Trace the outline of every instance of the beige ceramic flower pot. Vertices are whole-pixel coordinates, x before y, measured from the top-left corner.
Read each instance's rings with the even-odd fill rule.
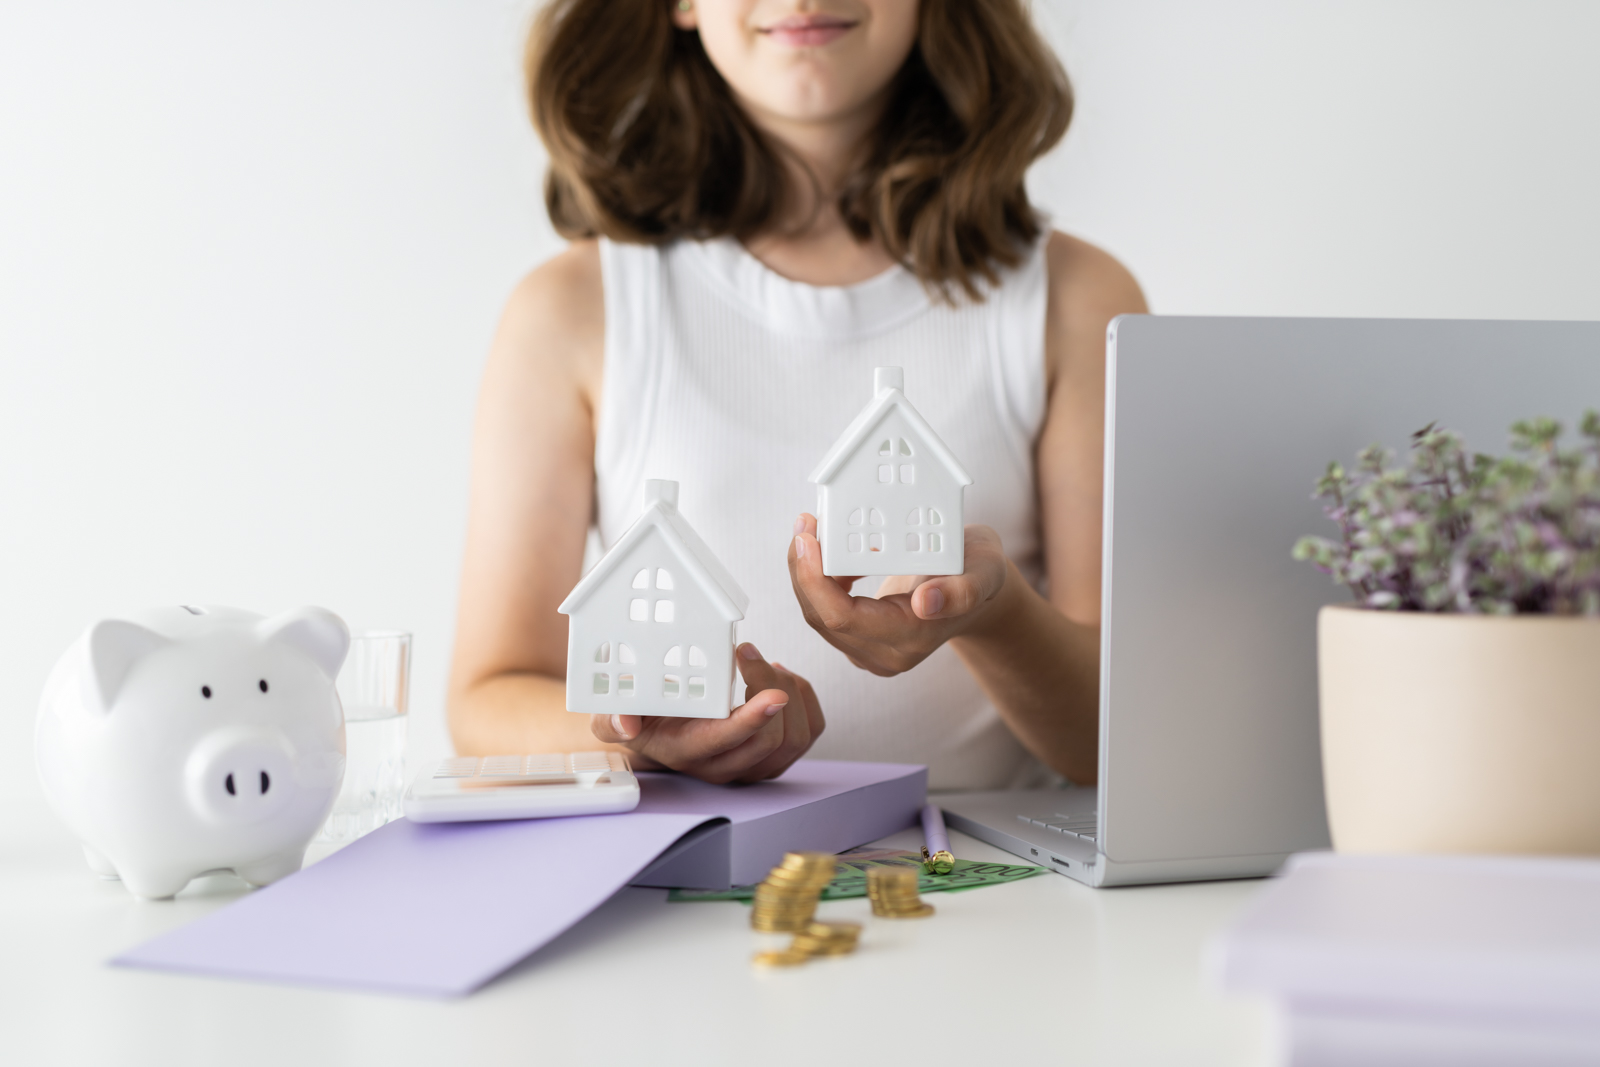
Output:
[[[1319,616],[1319,666],[1322,750],[1328,812],[1334,845],[1342,852],[1600,853],[1600,619],[1538,616],[1499,617],[1387,612],[1328,606]]]

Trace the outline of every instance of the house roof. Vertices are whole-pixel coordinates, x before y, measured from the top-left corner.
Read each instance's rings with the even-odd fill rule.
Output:
[[[809,480],[816,484],[830,481],[862,442],[875,434],[878,427],[892,411],[898,410],[920,437],[925,447],[946,466],[959,485],[971,485],[973,479],[942,440],[903,393],[903,373],[901,368],[876,368],[874,375],[874,396],[843,432],[810,475]]]
[[[659,536],[672,549],[690,578],[694,580],[721,613],[731,621],[743,619],[749,604],[749,598],[716,556],[676,509],[678,482],[650,480],[646,482],[645,509],[598,563],[584,576],[558,608],[559,613],[573,614],[610,575],[625,563],[634,548],[650,537]]]

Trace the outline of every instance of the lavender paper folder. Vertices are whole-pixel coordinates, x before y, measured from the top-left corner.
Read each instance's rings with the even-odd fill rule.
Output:
[[[675,869],[693,884],[756,881],[786,848],[845,849],[910,825],[926,793],[924,767],[803,760],[777,781],[742,787],[716,787],[670,775],[643,775],[640,809],[624,815],[459,824],[392,823],[302,871],[112,959],[113,964],[192,973],[427,996],[456,996],[470,993],[548,943],[648,868],[656,872],[650,884],[667,884]]]
[[[675,775],[641,774],[643,795],[639,811],[725,817],[727,821],[703,824],[663,854],[634,880],[635,885],[715,889],[756,883],[790,850],[838,852],[890,834],[915,823],[926,797],[926,768],[910,765],[808,760],[798,762],[780,779],[731,790]]]

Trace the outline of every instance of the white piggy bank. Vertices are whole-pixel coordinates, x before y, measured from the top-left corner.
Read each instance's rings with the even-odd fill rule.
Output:
[[[258,886],[299,870],[307,845],[329,813],[342,781],[345,757],[343,715],[333,682],[349,648],[349,631],[339,616],[308,606],[267,618],[226,607],[169,607],[97,622],[62,656],[47,681],[37,721],[35,755],[42,783],[53,807],[83,843],[90,868],[105,877],[119,877],[137,898],[168,899],[201,873],[226,868]]]

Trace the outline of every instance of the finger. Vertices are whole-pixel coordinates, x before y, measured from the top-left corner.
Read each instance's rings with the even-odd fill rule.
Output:
[[[998,537],[988,526],[967,526],[964,557],[966,570],[961,575],[930,578],[916,588],[911,597],[912,608],[918,617],[926,620],[958,618],[979,608],[994,598],[1004,585],[1008,568]]]
[[[814,739],[804,693],[809,686],[806,680],[775,661],[772,665],[779,675],[779,687],[790,695],[790,706],[785,710],[786,727],[785,743],[795,742],[802,746],[794,759],[808,749]],[[798,720],[791,722],[789,716],[798,716]]]
[[[764,780],[780,775],[810,748],[811,741],[806,712],[802,702],[794,699],[774,721],[774,742],[763,752],[752,752],[753,759],[738,775],[737,780],[751,782]]]
[[[814,689],[808,680],[797,676],[797,682],[800,688],[800,697],[806,709],[812,744],[816,742],[825,729],[825,719],[818,699]]]
[[[923,575],[916,576],[888,576],[883,579],[873,596],[878,599],[899,594],[912,594],[918,586],[929,580],[929,576]]]
[[[746,701],[761,690],[771,688],[782,688],[777,670],[765,660],[757,647],[751,643],[746,642],[738,646],[736,660],[740,675],[746,683]]]
[[[715,783],[733,780],[731,774],[718,775],[711,772],[717,768],[719,757],[738,748],[765,729],[789,701],[788,695],[780,690],[764,690],[722,719],[676,718],[656,718],[649,720],[647,734],[643,741],[628,746],[640,754],[673,769]]]
[[[820,544],[815,537],[815,518],[806,513],[795,523],[799,529],[791,543],[788,558],[792,584],[808,623],[825,634],[847,632],[851,624],[855,598],[850,595],[849,588],[857,579],[851,578],[847,584],[823,575]]]
[[[814,689],[806,679],[774,663],[783,681],[783,688],[791,694],[792,702],[783,714],[784,730],[782,742],[740,774],[737,780],[753,782],[779,776],[810,750],[823,730],[825,723]]]
[[[591,716],[591,731],[598,740],[611,744],[624,744],[638,737],[641,731],[642,720],[640,716],[630,715],[605,715],[597,714]]]
[[[808,513],[802,513],[795,521],[793,531],[797,538],[802,534],[806,535],[814,542],[817,538],[818,519]],[[861,580],[863,576],[831,576],[827,578],[847,594],[852,592],[854,584]],[[792,542],[790,551],[791,561],[798,549]],[[820,561],[820,543],[818,542],[816,554]]]
[[[704,780],[719,784],[743,779],[749,768],[764,759],[783,744],[785,726],[783,718],[791,701],[787,692],[767,688],[730,714],[730,720],[738,719],[743,727],[743,736],[737,743],[715,752],[706,752],[690,770]]]
[[[773,760],[782,760],[782,755],[793,742],[793,714],[801,705],[791,697],[787,697],[784,703],[768,705],[766,713],[770,718],[764,728],[749,738],[744,744],[717,757],[711,762],[717,773],[731,781],[752,781],[761,780],[771,775],[758,770]]]

